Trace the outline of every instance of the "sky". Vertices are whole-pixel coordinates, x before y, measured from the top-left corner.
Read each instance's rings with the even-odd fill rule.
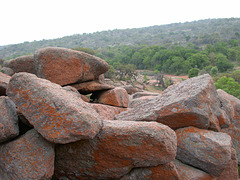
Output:
[[[76,34],[91,33],[106,30],[147,27],[150,26],[192,21],[213,18],[223,18],[240,17],[239,4],[239,0],[229,0],[225,1],[215,0],[0,0],[0,46],[5,45],[22,43],[26,41],[30,42],[36,40],[60,38],[61,37]]]

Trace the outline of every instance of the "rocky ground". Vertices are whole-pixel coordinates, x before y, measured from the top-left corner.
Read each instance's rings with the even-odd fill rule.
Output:
[[[7,61],[3,65],[2,71],[7,74],[0,73],[0,153],[0,179],[87,179],[119,179],[123,180],[148,179],[154,180],[159,179],[167,180],[172,179],[186,180],[195,179],[212,179],[216,180],[231,179],[238,179],[238,166],[240,155],[239,133],[240,129],[240,100],[221,90],[216,90],[211,76],[207,74],[189,79],[170,86],[161,93],[148,92],[128,84],[113,84],[104,78],[103,74],[109,69],[105,61],[89,54],[63,48],[44,48],[36,51],[34,56],[25,56]]]

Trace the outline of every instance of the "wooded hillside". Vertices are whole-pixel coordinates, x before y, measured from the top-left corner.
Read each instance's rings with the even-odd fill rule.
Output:
[[[100,50],[107,47],[117,47],[125,45],[135,46],[146,45],[155,45],[168,47],[172,45],[184,46],[191,45],[196,46],[202,48],[206,46],[206,44],[213,44],[221,40],[222,41],[226,42],[231,39],[237,39],[239,44],[240,34],[240,18],[231,18],[229,19],[212,19],[202,20],[191,22],[179,23],[141,28],[118,30],[113,30],[98,32],[87,34],[79,34],[56,39],[49,40],[45,40],[30,42],[26,42],[19,44],[0,47],[0,58],[5,59],[9,59],[14,58],[21,55],[31,54],[37,49],[48,46],[64,47],[69,48],[75,48],[80,46],[86,48],[90,48],[94,50]]]

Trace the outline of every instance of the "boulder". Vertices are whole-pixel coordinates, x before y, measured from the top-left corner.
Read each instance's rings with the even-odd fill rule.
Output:
[[[1,72],[7,75],[11,76],[15,73],[14,72],[11,68],[6,67],[2,67],[1,70]]]
[[[0,96],[5,96],[6,95],[6,91],[9,81],[11,77],[8,75],[1,72],[0,73]]]
[[[176,134],[178,139],[177,155],[177,159],[183,162],[183,163],[191,165],[206,172],[211,175],[217,177],[221,175],[222,171],[226,168],[228,163],[231,159],[231,145],[232,147],[231,137],[225,133],[219,132],[215,132],[207,130],[200,129],[193,127],[189,127],[176,130]]]
[[[72,84],[71,86],[75,88],[82,94],[89,94],[94,92],[97,91],[107,90],[115,88],[114,87],[114,86],[104,83],[100,82],[96,80],[94,81],[92,81],[84,82],[76,84]]]
[[[97,92],[96,92],[92,94],[91,98],[95,100],[95,102],[97,102],[103,104],[110,105],[114,106],[127,108],[128,106],[129,101],[129,97],[127,92],[124,88],[118,87],[115,88],[110,90],[103,91]]]
[[[148,92],[144,91],[146,92],[136,92],[135,95],[134,93],[132,98],[134,99],[146,96],[158,96],[161,94],[157,93]]]
[[[142,97],[137,98],[135,99],[130,99],[129,104],[129,108],[135,108],[152,100],[157,97],[155,96],[144,96]]]
[[[18,118],[16,108],[14,103],[9,98],[5,96],[1,96],[0,99],[0,138],[0,143],[14,138],[14,137],[18,136],[19,132],[18,122]]]
[[[14,73],[22,72],[26,72],[30,73],[35,74],[34,62],[34,58],[33,55],[23,55],[25,56],[21,56],[14,59],[4,61],[3,66],[4,67],[10,68],[12,69]]]
[[[234,180],[238,180],[238,173],[239,175],[238,168],[238,162],[235,149],[232,148],[231,160],[229,160],[229,161],[226,168],[224,170],[221,174],[217,179],[218,180],[227,180],[225,179]]]
[[[172,162],[165,164],[156,166],[154,167],[138,168],[134,168],[130,173],[122,177],[121,180],[180,180],[177,170],[173,162]]]
[[[164,124],[174,129],[176,129],[189,126],[193,126],[204,129],[212,129],[220,132],[220,126],[218,121],[218,117],[222,117],[222,113],[225,113],[220,107],[220,102],[217,96],[216,90],[212,79],[210,75],[206,74],[201,76],[200,76],[189,79],[177,84],[171,86],[165,90],[161,96],[157,96],[152,100],[142,104],[139,106],[128,111],[122,113],[116,116],[116,119],[120,120],[147,121],[156,121]]]
[[[25,134],[14,140],[8,143],[2,144],[0,146],[0,153],[1,151],[0,160],[0,172],[3,177],[7,177],[7,179],[22,179],[20,180],[29,179],[46,179],[50,180],[54,172],[54,160],[55,156],[53,144],[47,141],[38,133],[34,130],[30,130]]]
[[[233,145],[237,153],[239,163],[240,165],[240,100],[237,98],[231,95],[220,89],[218,90],[217,91],[218,95],[221,102],[222,108],[226,113],[231,122],[230,126],[227,128],[222,129],[222,132],[224,132],[230,135],[232,139]]]
[[[128,108],[124,108],[111,106],[107,105],[92,103],[88,104],[94,109],[95,109],[97,113],[101,115],[104,120],[114,120],[115,115],[116,115],[124,111],[126,111],[130,109]]]
[[[66,85],[75,83],[88,81],[97,79],[100,75],[106,72],[109,68],[107,63],[103,60],[95,56],[82,52],[68,49],[64,48],[52,47],[46,47],[48,48],[43,48],[36,51],[34,55],[34,60],[36,75],[41,78],[47,79],[55,83],[62,85]]]
[[[72,143],[56,146],[55,179],[104,179],[119,178],[128,173],[134,167],[143,167],[156,166],[160,164],[166,164],[174,160],[177,150],[176,137],[175,132],[166,126],[155,122],[145,122],[123,121],[104,121],[102,130],[100,132],[93,140],[84,140]]]
[[[216,180],[216,178],[210,175],[203,171],[188,165],[183,163],[176,159],[175,161],[174,159],[174,163],[180,178],[180,180]]]
[[[102,120],[98,113],[84,102],[76,93],[66,90],[59,85],[44,79],[38,78],[34,75],[29,73],[16,73],[11,79],[7,90],[7,94],[14,102],[17,106],[20,111],[28,120],[41,135],[45,138],[51,142],[58,143],[67,143],[77,141],[81,139],[90,139],[94,138],[99,131],[102,125]]]
[[[124,88],[127,92],[130,96],[131,95],[134,94],[138,92],[142,92],[142,90],[138,90],[140,89],[134,87],[131,85],[125,85],[127,86],[122,86],[122,88]]]

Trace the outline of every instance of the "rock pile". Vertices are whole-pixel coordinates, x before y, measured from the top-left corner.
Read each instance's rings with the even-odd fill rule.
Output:
[[[35,52],[34,56],[26,56],[5,62],[3,68],[10,70],[15,74],[11,77],[0,73],[1,104],[0,119],[0,179],[117,179],[121,180],[150,179],[187,179],[238,179],[238,158],[240,154],[239,136],[240,126],[240,100],[221,90],[217,91],[209,74],[193,78],[172,86],[165,90],[162,94],[136,93],[132,95],[134,99],[130,100],[129,95],[133,92],[122,87],[115,87],[105,83],[103,75],[108,69],[108,65],[104,60],[85,53],[62,48],[44,48]],[[91,102],[82,94],[91,94]]]

